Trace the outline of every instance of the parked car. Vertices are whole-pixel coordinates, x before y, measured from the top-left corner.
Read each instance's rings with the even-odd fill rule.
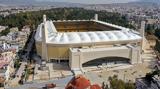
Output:
[[[50,84],[46,84],[44,88],[42,89],[48,89],[57,87],[56,86],[56,84],[52,83]]]

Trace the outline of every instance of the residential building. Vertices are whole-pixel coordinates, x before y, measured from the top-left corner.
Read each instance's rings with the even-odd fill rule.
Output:
[[[9,80],[11,76],[14,72],[14,60],[16,56],[16,50],[15,49],[10,47],[10,46],[5,43],[4,42],[1,46],[0,44],[0,79],[3,81],[0,82],[1,84],[2,85]]]
[[[18,49],[16,49],[18,53],[18,50],[24,49],[23,48],[25,45],[27,41],[30,34],[30,28],[25,26],[20,32],[18,29],[19,28],[11,28],[9,33],[5,36],[1,36],[0,39],[1,43],[5,42],[9,44],[11,44],[9,45],[15,47]]]

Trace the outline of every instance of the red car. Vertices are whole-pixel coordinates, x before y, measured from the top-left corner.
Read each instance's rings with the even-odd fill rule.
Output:
[[[48,89],[51,88],[55,88],[56,86],[57,85],[52,83],[50,84],[46,84],[46,88]]]

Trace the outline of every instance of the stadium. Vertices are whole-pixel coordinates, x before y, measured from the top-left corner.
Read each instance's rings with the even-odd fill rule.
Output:
[[[98,15],[95,15],[95,19],[93,20],[59,20],[55,21],[50,20],[46,20],[46,16],[44,15],[43,19],[43,23],[40,24],[37,29],[35,37],[36,47],[37,53],[42,59],[47,61],[50,62],[58,62],[58,63],[66,61],[72,70],[76,70],[81,69],[86,66],[89,65],[93,65],[94,67],[94,62],[101,64],[105,63],[103,62],[114,64],[122,63],[135,64],[140,63],[142,62],[141,57],[142,48],[143,40],[143,31],[141,32],[136,31],[131,29],[116,25],[101,21],[98,20]]]

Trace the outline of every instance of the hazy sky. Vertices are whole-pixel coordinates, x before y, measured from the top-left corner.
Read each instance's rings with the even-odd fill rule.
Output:
[[[62,2],[66,2],[79,3],[93,4],[100,4],[113,3],[124,3],[132,1],[139,1],[137,0],[36,0],[39,1],[51,1]]]

